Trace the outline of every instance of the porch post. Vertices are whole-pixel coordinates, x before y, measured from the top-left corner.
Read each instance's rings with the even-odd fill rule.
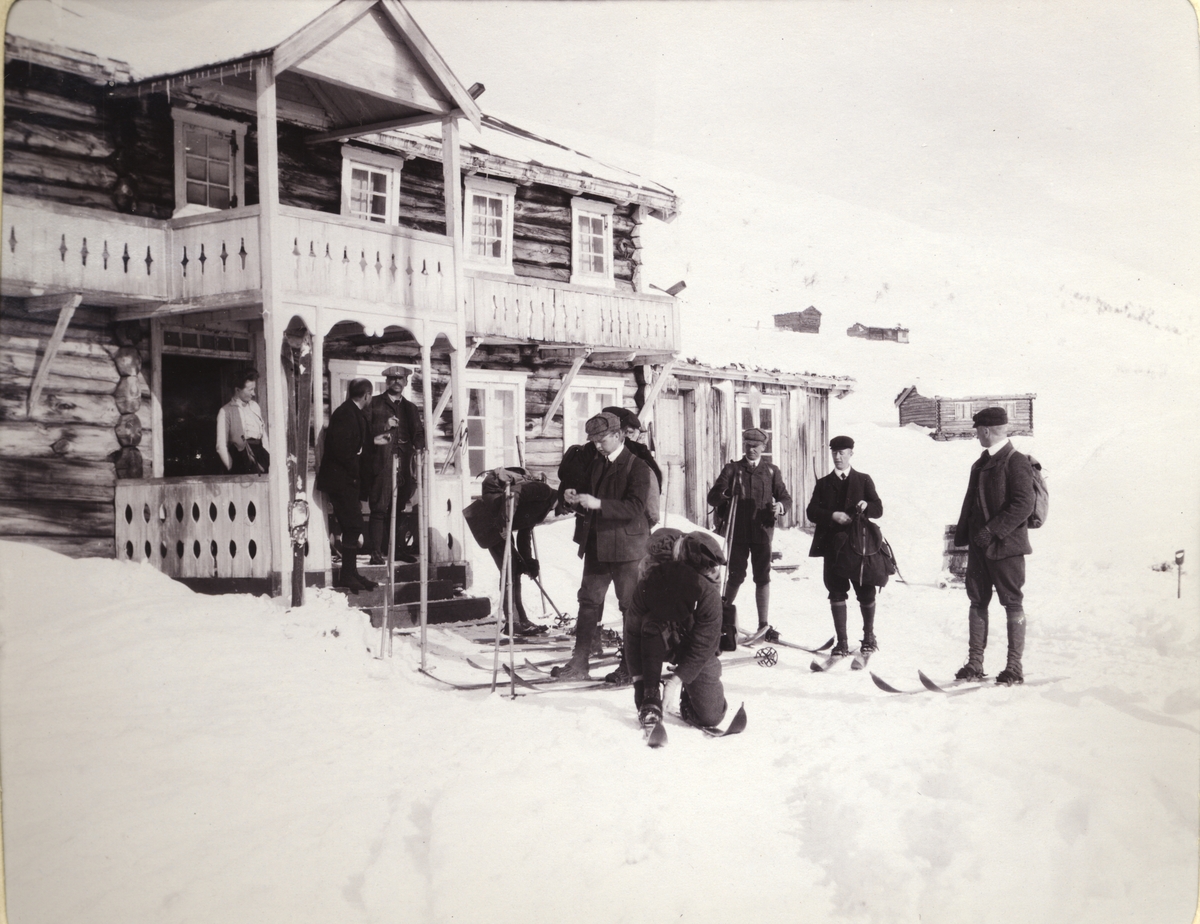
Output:
[[[259,163],[260,243],[267,397],[269,426],[269,450],[272,462],[269,474],[269,510],[272,541],[271,558],[273,575],[279,575],[279,585],[271,587],[273,593],[285,593],[291,584],[292,559],[287,510],[288,503],[287,472],[287,401],[281,355],[283,330],[286,325],[285,308],[276,285],[276,256],[274,244],[277,237],[279,192],[278,177],[277,106],[273,60],[265,59],[257,64],[255,73]]]
[[[467,335],[465,302],[463,204],[461,173],[461,158],[457,119],[447,118],[442,123],[443,151],[443,162],[447,235],[451,244],[453,269],[451,276],[455,306],[456,327],[450,387],[452,391],[452,417],[455,436],[466,424],[466,395],[465,372],[467,367],[466,342]],[[469,492],[469,466],[460,463],[456,465],[459,481],[459,504],[467,497]],[[459,459],[465,458],[465,447],[460,446]],[[517,410],[524,420],[524,408]]]

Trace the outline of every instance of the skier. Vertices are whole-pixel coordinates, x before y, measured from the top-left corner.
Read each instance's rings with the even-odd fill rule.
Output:
[[[563,679],[588,679],[588,659],[593,639],[598,633],[602,605],[610,583],[614,585],[620,608],[624,616],[637,580],[638,565],[646,550],[650,532],[646,514],[646,499],[653,479],[648,467],[627,449],[619,419],[614,414],[602,412],[588,420],[585,426],[589,439],[599,452],[587,467],[583,484],[587,490],[569,488],[564,493],[564,502],[582,512],[576,521],[574,537],[585,565],[578,595],[579,607],[574,648],[570,663],[564,668],[555,668],[555,675]]]
[[[762,459],[767,443],[767,434],[757,427],[743,431],[744,457],[740,460],[727,463],[707,495],[708,504],[718,509],[718,517],[723,508],[734,518],[732,543],[729,555],[729,571],[724,603],[732,605],[745,578],[748,558],[752,566],[759,631],[769,630],[769,603],[772,543],[775,523],[790,511],[792,500],[778,467]],[[724,525],[718,521],[718,531],[724,531]]]
[[[356,559],[363,527],[361,503],[362,491],[362,472],[368,461],[369,446],[368,425],[363,409],[370,399],[373,384],[367,379],[355,379],[349,383],[346,401],[333,411],[325,434],[324,447],[315,486],[327,495],[341,532],[340,549],[341,561],[335,586],[346,587],[353,595],[362,590],[374,590],[377,584],[358,573]]]
[[[877,519],[883,515],[883,507],[871,477],[850,467],[855,444],[850,436],[836,436],[829,443],[835,470],[818,480],[806,511],[808,519],[816,525],[809,556],[824,558],[823,573],[836,634],[836,643],[830,656],[844,656],[849,654],[847,634],[847,608],[848,592],[852,587],[858,601],[863,624],[862,653],[868,654],[877,650],[874,626],[877,587],[873,584],[860,584],[853,575],[844,574],[838,567],[838,556],[849,539],[854,515]]]
[[[984,680],[983,666],[988,627],[988,608],[994,588],[1007,617],[1008,648],[1006,668],[998,674],[995,683],[1009,685],[1024,683],[1022,661],[1027,620],[1023,608],[1023,586],[1025,578],[1025,555],[1032,553],[1027,524],[1035,505],[1034,474],[1029,458],[1015,449],[1007,437],[1008,417],[1004,408],[988,407],[972,416],[977,438],[985,450],[971,468],[968,486],[955,532],[956,545],[969,545],[966,579],[969,608],[969,651],[967,663],[955,674],[958,680]]]
[[[530,475],[521,467],[501,467],[489,472],[482,484],[482,496],[463,512],[477,541],[488,541],[487,549],[499,569],[503,569],[505,550],[504,531],[506,520],[504,485],[511,485],[514,510],[510,557],[513,608],[515,612],[514,634],[523,636],[545,633],[548,627],[530,621],[523,605],[521,575],[527,575],[536,580],[540,573],[540,562],[533,556],[532,528],[544,519],[556,501],[557,492],[546,483],[545,475]],[[503,614],[508,617],[508,595],[504,594],[502,600]]]
[[[700,530],[674,539],[676,530],[657,530],[651,538],[651,551],[645,571],[633,593],[626,620],[625,657],[633,679],[634,699],[641,723],[647,727],[662,720],[663,706],[661,677],[663,661],[675,664],[674,675],[682,685],[679,707],[682,719],[699,727],[716,726],[725,715],[726,707],[718,651],[722,626],[722,603],[717,582],[720,568],[726,561],[718,540]]]
[[[373,397],[366,409],[372,441],[372,481],[369,494],[370,510],[368,545],[373,565],[384,564],[389,540],[386,536],[392,501],[392,455],[397,456],[396,533],[403,535],[405,528],[403,510],[417,487],[410,470],[414,451],[425,448],[425,431],[418,408],[403,395],[411,370],[402,364],[384,368],[385,391]],[[410,550],[402,552],[398,542],[395,557],[397,561],[413,562],[417,560]]]

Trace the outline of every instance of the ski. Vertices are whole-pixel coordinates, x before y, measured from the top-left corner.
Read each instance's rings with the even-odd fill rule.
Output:
[[[652,748],[659,748],[665,745],[668,739],[666,727],[660,719],[648,726],[643,726],[644,737],[645,743]]]
[[[747,716],[743,703],[725,730],[715,726],[698,726],[703,733],[707,736],[716,738],[739,734],[744,730],[747,724]]]
[[[562,680],[548,676],[531,679],[510,671],[508,665],[502,665],[505,674],[514,677],[516,682],[524,687],[541,692],[557,689],[571,692],[602,689],[621,689],[616,685],[607,683],[603,680],[590,679],[586,680]]]
[[[919,670],[918,675],[923,686],[929,691],[946,694],[950,694],[956,688],[972,688],[976,685],[984,684],[990,679],[986,676],[980,680],[956,680],[940,684],[935,682]]]
[[[826,672],[838,663],[846,658],[859,653],[857,648],[846,654],[832,654],[826,658],[822,663],[814,659],[810,665],[810,669],[814,672]]]
[[[540,674],[549,675],[553,667],[566,665],[570,663],[570,659],[559,659],[533,662],[526,658],[523,666]],[[612,666],[620,663],[620,658],[615,655],[607,655],[601,658],[589,659],[589,668]]]
[[[860,649],[854,656],[851,665],[851,669],[856,671],[865,669],[874,651],[863,651]]]
[[[832,637],[818,647],[807,647],[778,638],[773,639],[770,643],[780,645],[785,647],[799,650],[814,654],[819,654],[828,650],[833,646],[836,639]]]
[[[757,631],[751,634],[747,634],[738,644],[750,647],[755,645],[764,639],[771,630],[771,626],[767,626],[759,627]]]
[[[873,683],[880,689],[889,693],[905,695],[914,695],[928,692],[928,689],[908,690],[902,690],[895,687],[885,681],[873,672],[869,672]]]

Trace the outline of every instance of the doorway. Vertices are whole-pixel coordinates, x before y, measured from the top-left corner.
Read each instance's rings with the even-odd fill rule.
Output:
[[[225,474],[225,469],[216,450],[216,419],[218,411],[233,393],[235,375],[248,364],[244,361],[187,355],[163,354],[162,361],[163,470],[164,477],[178,477]]]

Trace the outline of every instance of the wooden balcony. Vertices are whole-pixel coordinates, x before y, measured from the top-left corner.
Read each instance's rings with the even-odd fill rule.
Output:
[[[173,578],[262,578],[271,575],[271,536],[268,500],[268,475],[253,476],[210,476],[117,481],[115,489],[116,524],[115,533],[116,554],[120,560],[145,561]]]
[[[465,289],[466,332],[478,337],[490,336],[571,345],[581,345],[603,350],[627,350],[645,354],[673,353],[680,348],[678,307],[673,297],[620,291],[605,291],[543,280],[532,280],[467,269]]]
[[[9,196],[4,198],[0,282],[3,294],[28,297],[80,292],[88,304],[187,311],[261,303],[260,207],[256,206],[162,221]],[[283,297],[345,305],[402,306],[407,312],[453,318],[452,249],[446,238],[420,231],[375,225],[309,210],[281,207],[278,237],[284,271],[280,281]]]

